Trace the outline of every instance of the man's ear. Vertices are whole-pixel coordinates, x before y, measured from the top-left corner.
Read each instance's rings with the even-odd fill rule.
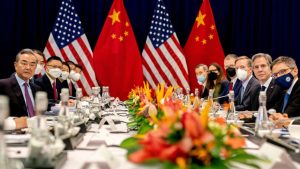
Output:
[[[292,71],[292,75],[295,77],[298,77],[298,68],[296,66]]]

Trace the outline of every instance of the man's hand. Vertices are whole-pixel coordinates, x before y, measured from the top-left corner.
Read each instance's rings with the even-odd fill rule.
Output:
[[[68,106],[70,107],[74,107],[76,104],[76,100],[72,99],[69,99],[68,102]]]
[[[244,112],[240,112],[238,113],[239,119],[243,120],[244,119],[248,119],[252,118],[253,114],[253,112],[249,111],[242,111]]]
[[[269,118],[272,122],[273,121],[275,128],[276,128],[289,127],[287,126],[291,123],[291,119],[289,119],[287,114],[285,112],[284,114],[280,113],[274,113],[270,115]]]
[[[20,129],[28,127],[27,126],[27,117],[18,117],[20,118],[15,118],[14,120],[16,124],[16,129]]]

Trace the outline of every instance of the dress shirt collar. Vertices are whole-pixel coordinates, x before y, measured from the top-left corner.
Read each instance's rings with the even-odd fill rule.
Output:
[[[15,75],[15,76],[18,83],[20,87],[22,87],[26,81],[25,81],[18,76],[16,72]],[[29,83],[29,81],[26,82]]]
[[[246,88],[250,80],[253,76],[252,74],[246,81],[242,82],[242,84],[244,88],[245,91],[246,89]]]
[[[287,94],[289,94],[290,95],[294,86],[298,79],[297,77],[296,80],[295,78],[292,84],[288,90],[287,89]]]
[[[272,80],[272,77],[268,77],[270,78],[261,86],[264,86],[266,90],[267,90]]]

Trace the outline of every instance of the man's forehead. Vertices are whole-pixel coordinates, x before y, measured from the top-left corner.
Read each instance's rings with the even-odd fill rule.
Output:
[[[20,58],[18,58],[22,61],[25,61],[32,60],[36,61],[36,59],[34,55],[28,54],[24,54],[20,55]]]

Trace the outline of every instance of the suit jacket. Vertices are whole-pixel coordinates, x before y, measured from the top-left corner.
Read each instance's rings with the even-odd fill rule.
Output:
[[[46,74],[43,75],[43,76],[35,80],[35,84],[41,87],[42,91],[48,92],[47,93],[48,99],[49,101],[48,110],[50,110],[50,108],[56,104],[60,98],[60,93],[59,93],[61,90],[61,86],[58,84],[60,83],[58,79],[56,79],[56,87],[58,95],[58,100],[55,100],[54,97],[53,88],[51,83],[50,80]]]
[[[274,107],[278,101],[279,99],[280,98],[281,98],[284,93],[283,89],[278,85],[275,83],[275,79],[272,79],[267,89],[266,93],[267,97],[267,101],[266,106],[267,110],[268,110]]]
[[[226,80],[223,80],[219,86],[220,86],[220,91],[219,89],[218,93],[215,92],[217,92],[215,89],[214,96],[212,97],[217,97],[226,96],[229,92],[229,88],[230,82]],[[228,102],[228,99],[230,98],[226,97],[222,97],[224,98],[219,98],[218,101],[221,105],[222,104],[225,102]],[[216,90],[216,87],[215,88]]]
[[[260,85],[259,81],[253,76],[249,81],[244,92],[243,98],[241,101],[241,91],[243,90],[240,90],[237,96],[236,98],[235,96],[235,107],[237,111],[243,111],[247,110],[252,111],[257,111],[259,106],[259,102],[258,99],[261,86]]]
[[[238,79],[237,79],[233,87],[234,95],[236,98],[242,86],[242,82]]]
[[[28,116],[28,113],[26,103],[23,96],[22,91],[19,85],[15,76],[10,76],[9,78],[0,80],[0,93],[1,95],[5,95],[9,97],[10,116],[14,116],[19,117],[24,116]],[[41,91],[41,88],[38,86],[30,82],[29,83],[32,93],[32,94],[34,98],[37,91]]]
[[[61,93],[61,89],[64,88],[68,88],[70,91],[69,85],[67,80],[65,80],[62,82],[59,80],[58,79],[59,83],[57,83],[59,87],[58,86],[59,93]],[[71,98],[75,98],[76,96],[76,90],[74,85],[71,81],[72,93],[70,96]]]
[[[286,106],[285,111],[282,113],[287,113],[289,117],[293,117],[300,116],[300,80],[299,78],[293,87],[293,88],[289,97],[289,99]],[[284,93],[277,103],[274,108],[275,108],[277,112],[281,112],[282,110],[283,105],[284,101]]]

